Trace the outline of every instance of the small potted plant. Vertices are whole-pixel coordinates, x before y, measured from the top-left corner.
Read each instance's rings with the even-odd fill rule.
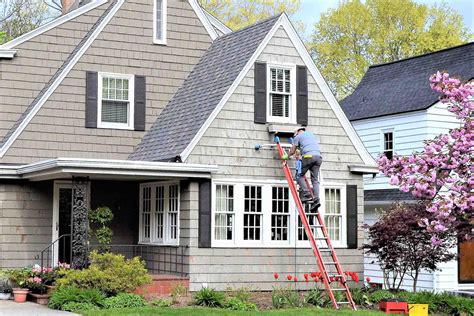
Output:
[[[12,290],[12,288],[8,280],[6,279],[0,279],[0,300],[9,300],[11,296]]]
[[[28,285],[28,280],[30,276],[31,269],[24,268],[22,269],[16,269],[9,271],[9,278],[11,283],[14,284],[13,290],[14,300],[15,302],[22,303],[26,301],[27,296],[29,292]]]

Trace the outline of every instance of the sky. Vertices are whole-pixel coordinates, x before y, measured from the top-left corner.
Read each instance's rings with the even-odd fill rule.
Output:
[[[340,0],[301,0],[302,4],[298,14],[295,15],[295,20],[302,20],[306,25],[306,30],[305,35],[308,36],[312,33],[313,25],[319,20],[319,16],[330,8],[336,8]],[[473,33],[474,31],[474,0],[445,0],[446,3],[457,11],[463,16],[465,24]],[[438,3],[441,1],[425,0],[416,0],[414,2],[426,4]]]

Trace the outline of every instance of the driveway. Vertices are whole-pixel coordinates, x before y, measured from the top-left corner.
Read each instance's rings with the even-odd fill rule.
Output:
[[[48,307],[37,304],[30,302],[20,303],[16,303],[11,300],[0,300],[0,316],[49,316],[60,315],[67,316],[65,315],[73,316],[77,314],[49,309]]]

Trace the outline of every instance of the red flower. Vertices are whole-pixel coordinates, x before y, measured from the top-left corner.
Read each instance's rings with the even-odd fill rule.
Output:
[[[354,282],[358,283],[359,282],[359,278],[357,274],[357,273],[354,272],[351,276]]]
[[[370,277],[366,277],[366,281],[369,282],[371,281],[371,278]]]
[[[335,278],[334,280],[334,277],[331,277],[329,278],[330,282],[334,282]]]
[[[319,280],[319,278],[314,278],[314,282],[318,282]]]
[[[309,275],[310,274],[306,273],[305,272],[304,277],[306,280],[307,282],[309,278]]]
[[[274,275],[274,279],[277,280],[279,279],[279,277],[278,273],[275,273]]]
[[[290,275],[288,275],[287,278],[288,281],[291,281],[293,277]]]
[[[296,276],[293,278],[294,282],[298,282],[298,278]]]

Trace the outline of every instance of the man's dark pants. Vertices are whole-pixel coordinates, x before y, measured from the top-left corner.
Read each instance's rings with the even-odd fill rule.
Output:
[[[311,172],[311,180],[313,188],[314,197],[319,199],[319,173],[322,162],[322,156],[314,156],[310,158],[303,158],[302,165],[301,174],[297,175],[296,180],[301,190],[306,197],[310,195],[309,189],[307,187],[304,177],[308,170]]]

